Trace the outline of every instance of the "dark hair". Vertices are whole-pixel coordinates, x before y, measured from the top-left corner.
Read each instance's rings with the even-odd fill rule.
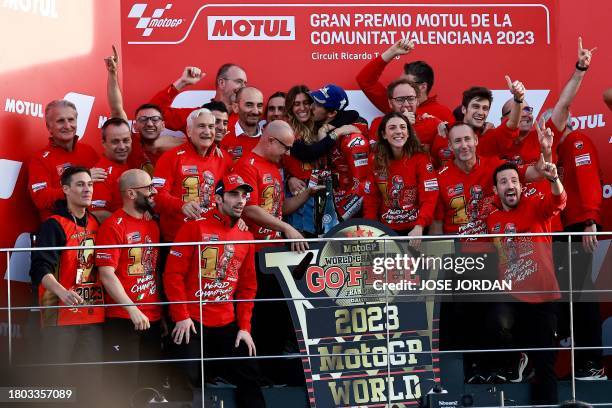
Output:
[[[287,92],[285,100],[285,109],[287,121],[295,133],[297,139],[303,140],[307,144],[311,144],[315,142],[314,122],[312,117],[305,123],[300,122],[293,112],[292,108],[298,95],[305,94],[308,100],[312,105],[313,101],[309,88],[305,85],[295,85]]]
[[[519,175],[519,171],[517,165],[513,163],[509,162],[505,162],[496,168],[493,174],[493,185],[496,186],[497,184],[497,174],[503,171],[508,170],[513,170],[517,172]]]
[[[85,173],[89,175],[91,178],[91,175],[90,170],[84,167],[76,166],[70,166],[64,170],[60,178],[61,185],[64,186],[70,186],[72,180],[72,176],[79,173]]]
[[[222,102],[214,100],[211,101],[202,105],[201,108],[203,108],[207,109],[211,111],[217,111],[225,113],[229,113],[228,112],[226,105]]]
[[[218,83],[219,79],[224,78],[225,80],[225,76],[229,70],[233,67],[236,67],[243,70],[244,72],[244,69],[238,65],[233,63],[226,63],[221,66],[218,70],[216,76],[215,82]]]
[[[393,97],[393,93],[395,89],[397,86],[405,84],[410,86],[414,89],[416,94],[418,95],[418,89],[417,84],[405,78],[400,78],[391,82],[387,87],[387,97],[390,101]]]
[[[493,100],[492,92],[488,88],[477,86],[470,88],[463,92],[462,103],[463,107],[467,108],[471,100],[475,98],[488,100],[490,105]]]
[[[415,83],[423,83],[427,84],[427,89],[426,93],[429,94],[433,86],[434,82],[434,71],[430,65],[423,61],[414,61],[404,65],[404,71],[406,75],[413,75],[416,79]]]
[[[129,131],[130,127],[130,126],[128,122],[122,118],[116,117],[112,117],[108,119],[107,119],[102,126],[101,130],[102,132],[102,140],[106,141],[106,129],[110,126],[114,126],[118,127],[122,125],[128,126],[127,127]]]
[[[163,120],[163,114],[162,109],[158,105],[150,103],[146,103],[141,105],[135,110],[135,116],[137,119],[138,114],[141,110],[150,109],[152,109],[157,110],[162,118]]]
[[[381,121],[378,130],[378,142],[376,143],[375,164],[375,169],[387,169],[393,156],[390,144],[384,137],[387,123],[393,118],[400,118],[407,124],[408,138],[403,146],[403,150],[406,156],[411,157],[416,153],[424,151],[423,147],[408,119],[403,114],[396,112],[392,112],[386,114]]]

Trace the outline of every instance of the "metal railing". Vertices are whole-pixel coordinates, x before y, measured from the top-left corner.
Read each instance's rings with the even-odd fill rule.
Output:
[[[573,287],[573,256],[572,245],[579,245],[576,241],[587,235],[610,238],[611,232],[599,232],[597,233],[562,233],[512,234],[512,238],[527,237],[564,237],[568,240],[557,245],[567,245],[568,288],[555,291],[532,290],[519,292],[525,294],[557,293],[561,295],[567,295],[569,306],[569,323],[570,345],[565,347],[529,348],[499,348],[448,350],[431,349],[431,350],[390,351],[390,341],[394,333],[390,328],[389,312],[384,313],[386,331],[382,332],[386,340],[386,353],[375,352],[363,352],[359,356],[379,356],[386,354],[387,367],[387,381],[391,380],[391,358],[403,355],[427,355],[440,357],[449,354],[495,353],[507,352],[570,351],[571,387],[571,398],[577,399],[575,371],[575,354],[576,350],[612,349],[612,346],[592,347],[580,347],[575,345],[574,320],[575,293],[590,293],[596,295],[612,293],[612,288],[596,289],[577,289]],[[13,253],[38,251],[119,248],[149,247],[192,246],[198,247],[198,271],[202,266],[202,247],[209,245],[230,245],[262,244],[262,241],[251,241],[225,241],[143,244],[108,246],[64,247],[42,248],[3,248],[0,252],[6,252],[7,306],[0,309],[7,312],[8,328],[8,366],[34,367],[45,365],[38,362],[22,363],[15,363],[13,353],[13,313],[32,310],[32,306],[14,306],[12,296],[11,266],[10,258]],[[124,361],[106,361],[82,363],[59,363],[47,365],[136,364],[178,363],[192,361],[212,362],[238,360],[247,358],[256,360],[267,359],[322,358],[347,357],[354,353],[310,353],[308,343],[300,354],[242,357],[206,357],[203,336],[199,336],[201,358]],[[350,237],[305,239],[312,245],[348,242],[375,242],[382,241],[387,255],[387,243],[392,242],[404,245],[414,240],[420,240],[424,243],[443,240],[456,240],[463,237],[439,235],[439,236],[405,237],[388,236],[360,238]],[[446,296],[458,296],[458,294],[438,293],[390,293],[387,287],[383,294],[361,294],[357,297],[363,304],[380,303],[383,297],[385,308],[404,301],[440,299]],[[304,302],[304,296],[287,296],[274,298],[256,299],[206,300],[143,303],[147,305],[154,304],[165,306],[176,304],[200,304],[252,302]],[[469,238],[491,239],[509,237],[505,234],[469,235]],[[204,364],[201,364],[201,382],[202,402],[206,396]],[[339,294],[333,297],[337,300],[348,300],[355,299],[354,295]],[[85,305],[76,307],[129,306],[125,304],[115,303],[100,305]],[[35,310],[57,308],[74,308],[74,306],[36,306]],[[299,240],[271,240],[264,242],[288,244]],[[202,306],[200,308],[199,334],[203,329]],[[481,291],[459,295],[466,297],[483,294]],[[384,276],[385,283],[393,283],[386,270]],[[605,406],[612,403],[612,396],[610,401],[602,404],[592,404],[596,406]],[[310,302],[316,303],[318,299],[308,298]],[[200,279],[200,295],[202,292],[202,279]],[[392,406],[391,401],[386,406]]]

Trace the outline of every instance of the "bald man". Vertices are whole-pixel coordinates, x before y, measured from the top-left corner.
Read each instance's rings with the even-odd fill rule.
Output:
[[[221,142],[221,146],[229,152],[235,161],[246,155],[258,144],[262,131],[259,125],[263,112],[263,95],[261,91],[253,87],[248,86],[239,89],[236,93],[236,99],[233,105],[233,112],[238,115],[238,120],[234,125],[230,124],[228,128],[228,132]]]
[[[108,306],[105,310],[106,315],[104,348],[106,361],[133,361],[159,359],[161,351],[161,327],[162,307],[151,303],[160,302],[158,286],[159,276],[157,268],[158,248],[134,246],[127,248],[100,249],[96,253],[96,263],[105,291],[105,301],[107,305],[120,304],[124,306]],[[138,169],[124,171],[118,180],[123,206],[112,214],[102,225],[98,233],[98,244],[103,245],[131,245],[159,243],[160,235],[157,223],[144,215],[152,212],[156,190],[148,173]],[[136,364],[113,364],[105,366],[104,378],[109,389],[113,389],[113,406],[126,406],[130,396],[139,387],[155,387],[160,379],[157,368],[151,364],[141,368]]]
[[[282,176],[279,170],[282,157],[288,153],[294,143],[294,134],[290,126],[285,121],[275,120],[267,125],[256,147],[236,164],[234,171],[248,184],[253,188],[242,214],[255,239],[262,240],[279,239],[283,237],[290,239],[300,239],[304,238],[296,229],[282,220],[283,215],[289,214],[294,211],[306,201],[310,195],[316,194],[317,189],[308,188],[295,196],[285,199],[284,197]],[[289,341],[296,343],[295,337],[289,338],[288,334],[293,332],[289,312],[285,302],[256,302],[254,310],[254,323],[253,332],[257,347],[261,355],[281,355],[285,344]],[[276,277],[271,275],[265,275],[257,270],[257,299],[284,298]],[[263,361],[262,367],[267,376],[277,381],[283,381],[279,378],[290,376],[292,361]],[[309,248],[307,242],[299,241],[291,244],[293,250],[301,252]],[[257,244],[255,249],[278,244]]]

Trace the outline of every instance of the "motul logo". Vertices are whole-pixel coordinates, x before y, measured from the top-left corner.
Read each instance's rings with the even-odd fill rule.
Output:
[[[295,40],[295,20],[293,16],[277,16],[273,17],[257,16],[208,16],[208,40]]]

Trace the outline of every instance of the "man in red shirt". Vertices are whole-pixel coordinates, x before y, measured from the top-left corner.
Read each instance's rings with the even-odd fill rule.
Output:
[[[379,80],[388,63],[392,61],[395,57],[408,54],[414,49],[414,44],[407,39],[402,39],[366,65],[359,73],[356,78],[358,84],[370,101],[380,110],[384,113],[392,111],[388,105],[386,87]],[[426,113],[448,123],[454,123],[454,118],[449,108],[439,103],[435,95],[430,95],[434,82],[434,71],[425,61],[415,61],[404,65],[404,71],[400,78],[404,78],[418,85],[418,107],[416,114],[420,116]]]
[[[200,218],[201,214],[213,205],[214,184],[227,172],[230,165],[230,160],[228,154],[218,149],[214,143],[215,131],[215,119],[209,110],[201,108],[192,112],[187,120],[188,141],[182,145],[170,150],[162,155],[157,164],[153,181],[159,193],[156,199],[156,210],[160,215],[160,222],[162,237],[165,242],[172,242],[176,233],[182,224],[187,221]]]
[[[158,105],[162,108],[162,112],[168,129],[185,131],[186,121],[187,117],[194,108],[172,108],[171,105],[176,96],[187,86],[196,84],[206,75],[197,67],[190,66],[185,68],[180,78],[179,78],[167,88],[159,92],[151,99],[151,103]],[[214,98],[210,101],[216,101],[224,103],[228,112],[233,112],[233,104],[235,95],[238,90],[247,85],[247,76],[245,71],[239,65],[228,63],[221,66],[217,72],[216,81],[216,92]],[[237,120],[237,116],[230,114],[230,126]]]
[[[243,87],[236,92],[234,110],[238,117],[238,121],[234,123],[229,123],[228,132],[219,145],[229,152],[235,162],[243,156],[247,155],[257,144],[261,135],[261,128],[259,124],[263,111],[263,94],[257,88],[251,87]]]
[[[221,102],[217,101],[212,101],[202,105],[202,108],[209,109],[215,118],[215,141],[218,145],[226,135],[228,130],[228,126],[229,122],[228,117],[228,112],[225,105]]]
[[[77,112],[76,107],[72,102],[65,100],[54,100],[47,105],[45,111],[45,123],[50,135],[48,145],[30,159],[28,166],[28,183],[30,187],[30,194],[35,205],[39,211],[42,221],[51,215],[56,201],[65,198],[60,181],[60,177],[65,169],[72,166],[82,166],[91,169],[91,176],[94,181],[102,181],[106,178],[106,174],[102,169],[92,168],[98,160],[98,155],[90,146],[80,143],[76,134],[77,126]]]
[[[103,305],[103,292],[94,265],[94,249],[84,249],[75,250],[49,250],[33,252],[30,273],[34,290],[38,292],[39,305],[41,309],[41,356],[44,363],[60,364],[50,367],[45,379],[56,384],[76,386],[78,394],[85,400],[89,396],[96,402],[95,388],[100,383],[102,371],[100,365],[68,366],[73,362],[102,362],[102,323],[104,319],[104,308],[90,306]],[[93,183],[88,169],[81,167],[68,167],[62,174],[60,182],[65,199],[57,202],[54,213],[42,223],[37,242],[38,247],[94,247],[99,224],[87,210],[91,203]]]
[[[498,167],[493,175],[495,193],[499,200],[487,220],[487,232],[493,234],[506,234],[502,237],[493,238],[499,254],[499,279],[512,282],[512,296],[519,301],[488,304],[485,325],[490,334],[484,340],[497,347],[555,348],[556,321],[556,303],[551,302],[561,297],[552,258],[552,240],[550,236],[525,237],[512,237],[517,233],[550,233],[550,218],[565,208],[567,197],[554,164],[546,163],[543,170],[544,176],[551,185],[551,194],[540,194],[523,198],[518,168],[513,163],[505,163]],[[537,386],[532,387],[532,403],[536,405],[558,403],[557,384],[554,367],[556,351],[536,351],[528,353],[535,369]],[[513,353],[496,353],[488,358],[492,368],[508,367]]]
[[[170,251],[163,277],[165,292],[170,303],[170,315],[175,324],[172,334],[174,342],[179,345],[186,341],[181,351],[185,359],[201,359],[200,346],[204,342],[205,357],[243,357],[256,355],[256,349],[250,333],[253,302],[257,289],[254,260],[254,244],[215,244],[214,241],[230,241],[253,240],[251,232],[240,230],[236,225],[246,205],[248,194],[254,189],[237,174],[228,174],[218,183],[215,192],[216,208],[205,214],[205,218],[182,225],[176,237],[176,242],[203,242],[198,246],[174,246]],[[237,407],[264,407],[265,403],[258,381],[259,373],[256,363],[249,359],[228,361],[215,367],[225,372],[228,379],[237,385]],[[200,362],[189,362],[184,365],[194,387],[200,387]],[[226,302],[234,299],[247,300],[235,303]]]
[[[105,311],[105,361],[126,361],[155,360],[160,358],[161,348],[161,332],[160,323],[162,315],[162,309],[160,305],[146,303],[160,302],[158,283],[160,278],[157,269],[158,247],[115,248],[101,249],[96,252],[96,263],[105,291],[105,301],[106,305],[121,304],[125,306],[106,306]],[[106,219],[98,231],[98,245],[122,245],[159,243],[159,229],[155,221],[145,218],[145,213],[153,211],[153,196],[156,192],[149,175],[144,170],[132,169],[124,172],[118,180],[123,206]],[[112,391],[113,406],[124,406],[138,387],[154,387],[159,385],[161,378],[158,372],[159,368],[152,364],[140,365],[133,363],[108,365],[105,370],[106,384]]]
[[[118,180],[122,173],[129,168],[127,162],[129,156],[132,150],[132,140],[129,125],[124,119],[118,118],[109,118],[103,125],[101,130],[102,136],[102,143],[104,150],[103,155],[94,167],[103,169],[108,175],[105,180],[96,182],[92,202],[92,212],[100,222],[104,222],[112,213],[121,207],[122,203],[121,195],[119,189]]]

